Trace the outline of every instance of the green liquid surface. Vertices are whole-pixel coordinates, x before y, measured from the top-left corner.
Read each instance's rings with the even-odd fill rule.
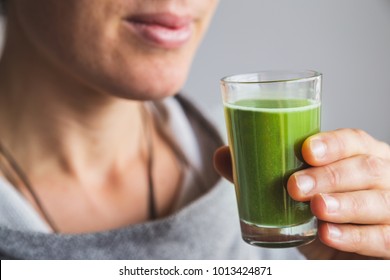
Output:
[[[319,103],[314,103],[310,100],[300,99],[272,100],[251,99],[249,100],[240,100],[233,104],[225,104],[225,112],[229,141],[232,153],[235,186],[240,217],[245,223],[268,227],[275,227],[295,225],[303,223],[312,217],[311,211],[308,203],[294,201],[289,196],[286,189],[287,178],[296,171],[306,167],[301,155],[301,147],[304,140],[309,136],[320,131],[320,108]]]

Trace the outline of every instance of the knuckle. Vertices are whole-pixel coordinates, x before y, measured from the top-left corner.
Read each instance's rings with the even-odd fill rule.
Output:
[[[339,131],[340,130],[335,130],[337,131],[333,132],[333,138],[335,141],[337,151],[343,153],[346,151],[346,144],[342,133],[338,133]]]
[[[331,165],[326,165],[328,166],[324,166],[326,176],[329,183],[332,187],[336,186],[340,184],[340,174],[338,170],[334,167]]]
[[[383,211],[386,213],[385,216],[388,217],[387,220],[388,223],[390,223],[390,192],[388,191],[383,191],[379,193],[382,200],[382,203],[384,207]]]
[[[354,134],[356,136],[356,140],[357,139],[361,150],[360,152],[364,153],[364,152],[368,151],[373,138],[365,131],[360,129],[350,129],[353,135]]]
[[[370,135],[365,131],[361,129],[358,129],[354,128],[356,129],[351,129],[352,131],[357,137],[359,139],[364,143],[367,143],[371,141],[372,139]]]
[[[378,178],[382,176],[384,171],[384,162],[382,158],[375,156],[371,155],[367,155],[365,156],[364,157],[364,164],[369,176],[373,177],[374,178]]]
[[[352,248],[355,252],[359,251],[360,247],[366,242],[370,242],[366,240],[368,239],[367,235],[367,232],[364,230],[360,229],[360,227],[356,226],[358,227],[353,227],[350,231],[350,243],[351,241]]]
[[[381,232],[384,245],[384,247],[386,250],[390,250],[390,226],[388,225],[386,225],[381,227]]]
[[[385,142],[381,141],[378,141],[378,146],[382,148],[379,150],[383,151],[383,154],[381,156],[384,158],[388,158],[386,159],[390,158],[390,145]]]
[[[353,195],[351,195],[350,198],[350,203],[349,208],[350,214],[352,217],[357,216],[361,214],[362,209],[365,209],[367,205],[366,201],[358,198],[357,196]]]

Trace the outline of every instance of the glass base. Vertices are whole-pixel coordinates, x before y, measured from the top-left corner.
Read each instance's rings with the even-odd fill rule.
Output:
[[[284,227],[274,227],[257,225],[246,222],[242,220],[240,222],[243,240],[248,243],[252,245],[269,248],[282,248],[295,247],[307,244],[311,242],[316,238],[317,230],[317,220],[314,216],[313,218],[304,223],[296,225]]]

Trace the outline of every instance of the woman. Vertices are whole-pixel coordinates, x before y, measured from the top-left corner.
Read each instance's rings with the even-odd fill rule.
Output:
[[[81,258],[128,259],[191,258],[302,258],[299,250],[265,250],[247,246],[240,240],[232,192],[213,171],[211,158],[214,150],[222,144],[217,134],[187,100],[175,96],[184,82],[193,56],[217,4],[217,0],[136,0],[122,1],[104,0],[91,4],[90,0],[49,1],[9,0],[6,4],[7,29],[4,51],[0,64],[0,112],[1,166],[0,257],[5,258]],[[389,179],[389,148],[363,133],[352,130],[343,130],[317,135],[305,142],[303,149],[306,160],[315,167],[293,175],[289,182],[289,192],[296,200],[311,200],[313,212],[324,222],[320,227],[319,242],[301,248],[307,258],[344,258],[389,257]],[[228,148],[222,147],[215,155],[216,169],[227,178],[232,178]],[[359,167],[359,176],[348,176]]]

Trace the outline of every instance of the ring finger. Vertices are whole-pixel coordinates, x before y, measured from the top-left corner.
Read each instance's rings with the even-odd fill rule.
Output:
[[[372,224],[390,224],[390,191],[380,190],[373,190],[369,191],[360,191],[345,193],[321,194],[314,195],[311,201],[311,207],[313,214],[321,220],[336,223]]]

